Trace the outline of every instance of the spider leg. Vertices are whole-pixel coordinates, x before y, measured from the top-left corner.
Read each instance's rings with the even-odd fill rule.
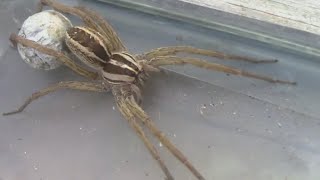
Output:
[[[73,7],[67,6],[61,3],[51,0],[40,0],[39,5],[39,10],[41,11],[44,5],[49,6],[58,11],[80,17],[83,21],[85,25],[95,30],[101,34],[105,39],[106,45],[110,50],[114,52],[118,51],[122,51],[126,50],[125,46],[124,46],[116,32],[113,28],[102,16],[95,12],[90,10],[83,7]]]
[[[154,134],[163,145],[167,147],[170,152],[182,163],[191,171],[198,180],[205,180],[205,179],[198,171],[189,161],[185,155],[165,136],[165,134],[158,129],[155,124],[152,120],[136,102],[133,96],[129,97],[131,98],[127,98],[126,105],[127,103],[128,108],[136,118],[141,120],[142,123],[146,125],[149,130]]]
[[[64,81],[52,85],[48,87],[34,93],[29,97],[27,99],[17,110],[5,113],[3,113],[4,116],[9,115],[10,115],[22,112],[31,102],[39,98],[48,94],[56,91],[62,89],[82,90],[83,91],[103,92],[105,92],[109,90],[107,86],[106,85],[88,82],[68,81]]]
[[[94,72],[89,71],[77,64],[66,55],[63,53],[49,48],[36,42],[17,35],[17,34],[12,33],[10,37],[10,41],[15,45],[18,43],[24,46],[32,48],[42,53],[56,57],[58,58],[56,59],[62,62],[62,63],[75,72],[80,75],[90,79],[96,79],[98,78],[98,74]]]
[[[113,28],[101,15],[94,11],[92,11],[84,7],[77,7],[77,9],[79,9],[85,13],[86,15],[91,17],[91,19],[94,19],[97,24],[97,28],[96,28],[98,32],[105,32],[103,33],[110,41],[112,46],[111,51],[115,52],[118,51],[126,51],[126,47],[123,44],[121,40],[114,29]]]
[[[231,60],[244,61],[254,63],[274,63],[279,61],[275,59],[258,59],[242,56],[232,55],[212,50],[209,50],[197,48],[190,46],[170,46],[168,47],[162,47],[154,49],[148,52],[141,55],[140,54],[141,58],[146,58],[144,59],[150,60],[159,56],[175,55],[178,53],[185,53],[201,55],[206,56],[213,57],[225,60]]]
[[[183,58],[175,56],[160,56],[162,57],[157,57],[153,59],[148,63],[156,67],[167,65],[179,65],[190,64],[198,67],[207,69],[217,71],[228,73],[236,75],[258,79],[270,82],[270,83],[274,83],[289,84],[294,85],[297,83],[296,82],[281,80],[266,76],[245,71],[235,68],[216,63],[208,62],[200,59],[192,58]]]
[[[125,101],[124,98],[121,98],[117,99],[117,105],[121,113],[133,128],[142,140],[149,151],[153,157],[158,163],[160,166],[160,167],[166,176],[167,178],[167,180],[172,180],[174,179],[170,172],[164,163],[155,147],[148,138],[145,134],[141,126],[137,123],[135,118],[133,114],[132,114]]]

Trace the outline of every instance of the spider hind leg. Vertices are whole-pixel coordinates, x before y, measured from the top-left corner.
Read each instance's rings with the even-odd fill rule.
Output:
[[[125,96],[124,98],[121,94],[121,97],[117,96],[120,98],[116,98],[116,102],[120,112],[132,127],[138,135],[145,145],[151,154],[153,158],[157,161],[160,167],[166,176],[166,179],[169,180],[174,180],[174,179],[170,172],[168,168],[164,163],[159,154],[159,153],[155,147],[146,135],[143,130],[139,123],[136,120],[136,118],[132,112],[126,101],[127,101]]]
[[[167,47],[162,47],[154,49],[148,52],[140,55],[146,59],[152,59],[160,56],[164,56],[175,55],[179,53],[186,53],[211,57],[218,58],[223,60],[227,60],[242,61],[253,63],[275,63],[279,61],[276,59],[259,59],[243,56],[234,55],[228,54],[213,50],[210,50],[197,48],[190,46],[169,46]]]
[[[145,112],[137,103],[132,96],[127,98],[126,102],[125,102],[128,108],[135,117],[140,120],[142,124],[144,124],[159,141],[178,159],[181,163],[185,165],[194,176],[199,180],[205,180],[205,179],[201,174],[192,164],[186,156],[164,135],[164,133],[159,130],[155,124],[151,119]]]
[[[215,71],[218,71],[241,76],[257,79],[265,81],[272,83],[276,83],[285,84],[296,85],[297,83],[296,82],[277,79],[267,76],[253,73],[239,69],[224,65],[216,63],[208,62],[204,60],[193,58],[185,58],[174,56],[160,56],[153,59],[149,62],[151,66],[152,65],[156,67],[168,65],[181,65],[188,64],[193,65],[197,67]]]

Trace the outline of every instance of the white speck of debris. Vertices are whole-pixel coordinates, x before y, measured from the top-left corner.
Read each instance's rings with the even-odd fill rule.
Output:
[[[173,134],[174,137],[176,137],[176,134]]]
[[[113,106],[112,109],[115,110],[115,106]]]
[[[23,152],[25,156],[23,156],[27,159],[30,159],[30,155],[26,153],[28,152],[25,152],[27,151]]]
[[[272,134],[272,130],[268,129],[265,130],[270,134]]]
[[[159,143],[159,147],[162,147],[163,145],[160,141]]]
[[[282,125],[279,121],[277,124],[280,129],[282,126]]]
[[[119,173],[121,171],[120,168],[116,168],[116,173]]]
[[[33,166],[34,170],[37,171],[38,169],[38,167],[37,166]]]
[[[84,128],[80,127],[79,129],[82,130]]]
[[[206,109],[206,105],[204,103],[200,108],[200,114],[203,115],[204,114],[203,110]]]
[[[221,104],[219,105],[223,105],[223,102],[222,101],[218,102]]]
[[[87,134],[89,134],[89,135],[95,132],[96,131],[98,130],[96,128],[92,128],[88,130],[87,129]]]
[[[26,8],[26,10],[30,13],[31,13],[33,12],[34,11],[29,8]]]
[[[183,96],[186,97],[187,95],[188,94],[184,93]]]
[[[22,23],[15,17],[13,17],[13,22],[14,20],[15,24],[20,25]]]
[[[233,115],[236,115],[238,113],[235,111],[234,110]]]

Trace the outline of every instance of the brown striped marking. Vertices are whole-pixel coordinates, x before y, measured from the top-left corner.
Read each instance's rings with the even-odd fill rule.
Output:
[[[113,53],[111,59],[113,59],[121,63],[125,64],[130,67],[137,72],[141,70],[141,67],[140,66],[132,55],[126,52],[122,52],[120,53]]]
[[[120,52],[122,53],[114,53],[109,61],[105,64],[103,69],[102,74],[105,80],[112,84],[130,83],[134,81],[142,70],[141,66],[136,60],[133,56],[125,52]]]
[[[66,36],[66,43],[70,50],[76,55],[83,61],[89,65],[97,67],[96,66],[102,63],[104,63],[110,60],[111,53],[105,45],[108,42],[104,42],[104,38],[97,32],[89,28],[85,27],[82,27],[76,26],[69,29],[68,30]]]

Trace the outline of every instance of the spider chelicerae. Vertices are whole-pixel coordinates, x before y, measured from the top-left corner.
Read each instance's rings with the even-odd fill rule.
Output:
[[[222,59],[239,60],[255,63],[274,63],[278,60],[259,60],[247,57],[231,55],[226,54],[212,50],[199,49],[194,47],[186,46],[174,46],[157,48],[145,53],[135,55],[128,52],[127,48],[123,44],[115,31],[105,19],[97,13],[83,7],[72,7],[50,0],[40,0],[39,7],[40,12],[44,5],[52,7],[54,10],[80,17],[86,26],[74,26],[67,31],[65,41],[68,48],[74,54],[86,65],[91,69],[84,68],[72,60],[63,52],[59,52],[51,49],[36,42],[26,39],[15,34],[11,34],[10,39],[14,44],[18,43],[24,46],[36,49],[38,51],[55,57],[65,65],[78,74],[93,81],[91,82],[69,81],[59,82],[32,94],[17,110],[5,113],[2,115],[9,115],[21,112],[33,101],[52,92],[62,89],[68,89],[99,92],[106,92],[110,91],[114,94],[115,101],[120,112],[133,128],[144,143],[147,148],[159,165],[168,180],[173,180],[174,178],[160,156],[157,150],[143,130],[143,126],[146,126],[157,139],[182,163],[186,166],[197,179],[202,180],[206,179],[201,174],[182,153],[157,127],[153,121],[140,106],[142,99],[140,90],[143,86],[144,82],[148,79],[151,73],[159,72],[161,66],[172,65],[181,65],[188,64],[205,69],[223,72],[267,81],[272,83],[295,84],[295,82],[280,80],[265,76],[252,73],[220,64],[208,62],[200,59],[187,57],[183,58],[175,55],[179,53],[187,53],[213,57]]]

